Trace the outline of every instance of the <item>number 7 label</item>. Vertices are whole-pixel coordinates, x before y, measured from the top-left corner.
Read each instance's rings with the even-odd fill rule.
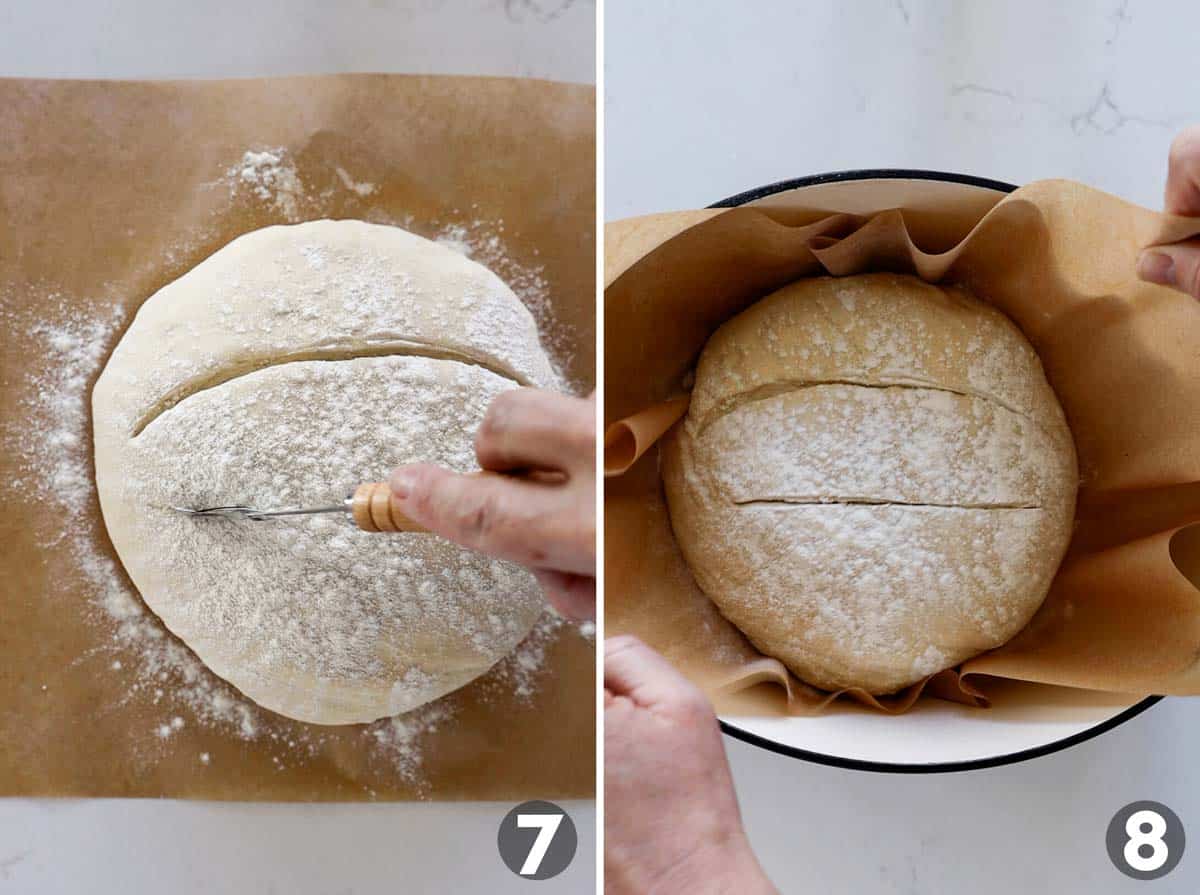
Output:
[[[571,815],[559,805],[545,800],[529,800],[510,809],[501,821],[497,835],[497,844],[501,859],[512,872],[527,880],[544,880],[556,876],[569,866],[575,856],[579,841],[576,827]],[[530,830],[537,831],[531,842]]]
[[[517,818],[517,828],[538,828],[539,831],[525,860],[519,872],[523,876],[535,875],[538,871],[549,847],[563,819],[563,815],[531,814],[520,814]]]

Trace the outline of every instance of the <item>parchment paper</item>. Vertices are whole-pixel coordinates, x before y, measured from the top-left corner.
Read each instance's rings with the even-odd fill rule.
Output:
[[[888,698],[847,690],[845,694],[889,713],[907,710],[924,690],[940,697],[985,706],[988,680],[998,677],[1128,693],[1200,694],[1200,441],[1200,303],[1175,291],[1137,281],[1134,272],[1139,249],[1200,233],[1200,220],[1162,216],[1076,183],[1045,180],[1017,190],[989,209],[970,215],[970,202],[909,185],[914,210],[884,207],[872,216],[767,207],[661,215],[614,224],[606,235],[610,271],[606,276],[606,633],[636,633],[708,690],[722,711],[737,714],[801,714],[819,711],[837,696],[810,688],[752,646],[697,588],[673,539],[658,472],[656,440],[686,412],[688,374],[714,328],[758,299],[799,277],[884,270],[914,273],[929,281],[961,282],[1011,316],[1035,347],[1067,416],[1077,445],[1082,478],[1074,541],[1045,602],[1026,628],[1006,645]]]
[[[101,557],[113,558],[93,499],[66,516],[30,496],[40,488],[19,451],[39,384],[54,373],[30,321],[70,314],[129,320],[142,301],[230,240],[263,225],[326,217],[397,223],[426,236],[471,234],[503,263],[493,266],[522,296],[543,295],[542,332],[578,392],[592,389],[594,373],[594,90],[527,80],[359,75],[211,82],[0,81],[0,422],[4,423],[0,533],[0,795],[147,796],[272,800],[583,798],[594,791],[594,646],[570,625],[551,637],[526,699],[492,674],[446,698],[448,717],[404,742],[415,749],[399,759],[371,744],[384,725],[317,728],[257,710],[256,736],[208,724],[171,700],[179,681],[167,673],[155,695],[136,652],[112,653],[113,625],[63,535],[65,527],[95,533]],[[303,194],[291,209],[226,174],[248,151],[282,148],[304,184]],[[121,334],[119,326],[105,338],[104,357]],[[86,402],[95,376],[77,385]]]

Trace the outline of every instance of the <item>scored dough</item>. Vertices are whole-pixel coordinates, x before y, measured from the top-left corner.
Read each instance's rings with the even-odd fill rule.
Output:
[[[549,386],[557,383],[529,312],[493,273],[448,248],[396,228],[353,221],[322,221],[260,229],[235,240],[147,300],[117,346],[93,391],[96,474],[101,507],[113,544],[147,604],[211,669],[267,709],[321,725],[363,722],[413,709],[477,678],[516,647],[537,620],[544,605],[532,574],[426,534],[367,534],[340,515],[257,521],[192,518],[169,508],[239,504],[270,506],[336,503],[360,482],[384,480],[394,465],[425,460],[463,471],[474,468],[473,436],[492,398],[519,385]]]
[[[1032,348],[1007,317],[956,288],[940,288],[904,275],[804,279],[767,297],[716,330],[700,356],[688,415],[663,443],[662,476],[676,538],[700,588],[763,653],[778,658],[803,680],[827,690],[858,687],[875,694],[890,693],[1007,641],[1024,626],[1044,599],[1070,537],[1077,484],[1076,453],[1067,423]]]

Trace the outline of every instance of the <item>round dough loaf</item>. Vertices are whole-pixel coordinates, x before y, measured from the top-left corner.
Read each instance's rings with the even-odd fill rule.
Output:
[[[396,464],[426,460],[461,470],[474,468],[473,436],[492,397],[519,385],[549,386],[556,382],[530,313],[493,273],[450,249],[396,228],[351,221],[320,221],[258,230],[235,240],[147,300],[117,346],[93,391],[96,476],[101,507],[113,544],[147,604],[211,669],[267,709],[321,725],[363,722],[412,709],[476,679],[524,639],[543,609],[539,589],[530,573],[426,534],[367,534],[340,514],[260,522],[192,518],[169,508],[236,504],[268,506],[337,503],[359,482],[384,479]]]
[[[662,471],[673,529],[699,586],[763,653],[778,658],[803,680],[824,689],[860,688],[875,694],[890,693],[1005,642],[1024,626],[1043,600],[1070,538],[1077,484],[1076,458],[1070,430],[1033,349],[1006,316],[955,288],[940,288],[905,275],[804,279],[767,297],[719,328],[700,356],[688,416],[663,444]]]

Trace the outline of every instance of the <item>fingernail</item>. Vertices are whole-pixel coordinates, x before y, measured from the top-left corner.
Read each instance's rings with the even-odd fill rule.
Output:
[[[1167,286],[1176,286],[1176,281],[1174,259],[1169,255],[1161,252],[1153,251],[1145,251],[1140,256],[1137,269],[1138,276],[1145,281]]]
[[[412,491],[416,480],[416,476],[412,470],[405,468],[398,468],[390,475],[389,484],[392,494],[397,498],[402,500],[408,497]]]

